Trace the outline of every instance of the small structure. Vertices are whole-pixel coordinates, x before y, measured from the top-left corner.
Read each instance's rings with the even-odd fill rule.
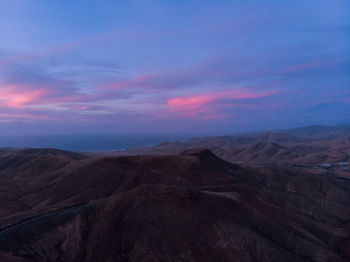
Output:
[[[333,166],[329,163],[325,163],[320,165],[322,166],[320,167],[330,168]]]

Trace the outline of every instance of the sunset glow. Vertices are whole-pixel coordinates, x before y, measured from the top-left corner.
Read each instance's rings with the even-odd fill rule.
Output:
[[[101,5],[80,1],[34,2],[19,0],[4,0],[0,5],[0,120],[7,133],[23,131],[35,126],[49,133],[59,129],[74,133],[82,130],[90,132],[124,132],[144,130],[151,133],[157,131],[165,133],[184,130],[181,126],[185,125],[190,133],[199,130],[226,132],[269,127],[274,128],[312,124],[334,124],[346,122],[350,119],[349,112],[349,47],[348,21],[349,5],[339,0],[330,4],[326,1],[312,2],[298,1],[288,4],[267,2],[263,5],[257,1],[237,2],[223,1],[214,5],[211,1],[192,2],[172,2],[142,1],[138,3],[106,1]],[[82,12],[87,5],[93,12]]]
[[[34,103],[40,100],[40,98],[45,92],[46,91],[41,89],[35,90],[29,90],[18,88],[14,86],[4,86],[0,87],[0,107],[21,108],[22,108],[29,105]]]

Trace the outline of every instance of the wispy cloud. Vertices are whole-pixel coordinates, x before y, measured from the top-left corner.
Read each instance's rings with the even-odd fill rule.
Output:
[[[34,4],[33,10],[27,6],[23,11],[34,19],[29,20],[24,16],[4,13],[0,20],[0,122],[22,121],[52,125],[52,121],[63,123],[91,122],[91,129],[97,129],[98,123],[109,123],[116,128],[121,123],[126,126],[135,126],[135,122],[150,123],[150,129],[158,121],[158,127],[186,123],[210,123],[217,120],[228,123],[260,122],[263,114],[270,117],[270,123],[282,123],[288,116],[290,123],[297,123],[312,110],[315,119],[322,119],[326,111],[339,115],[348,102],[350,56],[347,48],[350,38],[345,34],[349,24],[343,5],[336,3],[331,5],[318,2],[318,8],[300,1],[287,5],[278,3],[262,5],[249,2],[234,3],[229,1],[214,5],[209,1],[181,3],[158,3],[139,5],[128,2],[113,4],[111,10],[90,3],[102,19],[91,19],[90,13],[81,13],[79,4],[58,3],[66,11],[64,21],[57,17],[50,3]],[[72,26],[79,9],[79,19],[85,26]]]
[[[219,104],[220,108],[240,105],[251,107],[249,108],[256,108],[256,105],[254,105],[254,100],[256,99],[275,95],[279,93],[279,91],[271,90],[273,91],[258,91],[250,89],[236,89],[232,90],[228,90],[210,93],[199,94],[191,96],[179,97],[172,98],[167,101],[171,112],[178,112],[182,115],[187,117],[212,118],[221,118],[225,116],[219,115],[216,108]],[[245,104],[237,104],[237,100],[247,100],[251,102],[251,106],[249,106],[249,103]]]

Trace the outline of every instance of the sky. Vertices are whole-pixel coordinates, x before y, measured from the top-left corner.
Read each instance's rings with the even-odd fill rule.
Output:
[[[261,0],[175,0],[171,1],[95,0],[0,0],[0,134],[92,134],[97,133],[168,134],[222,134],[245,131],[286,128],[315,124],[332,125],[350,122],[350,2],[346,0],[294,0]]]

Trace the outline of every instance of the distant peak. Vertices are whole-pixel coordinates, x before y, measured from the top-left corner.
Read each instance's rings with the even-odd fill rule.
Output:
[[[84,158],[83,155],[79,154],[74,152],[68,151],[52,148],[23,148],[25,149],[20,149],[16,152],[23,155],[44,155],[49,156],[47,155],[58,156],[65,156],[74,159],[79,159]]]
[[[216,157],[215,156],[210,150],[203,148],[190,148],[192,149],[188,149],[182,152],[180,155],[184,155],[199,156],[201,157],[206,156],[212,156]]]

